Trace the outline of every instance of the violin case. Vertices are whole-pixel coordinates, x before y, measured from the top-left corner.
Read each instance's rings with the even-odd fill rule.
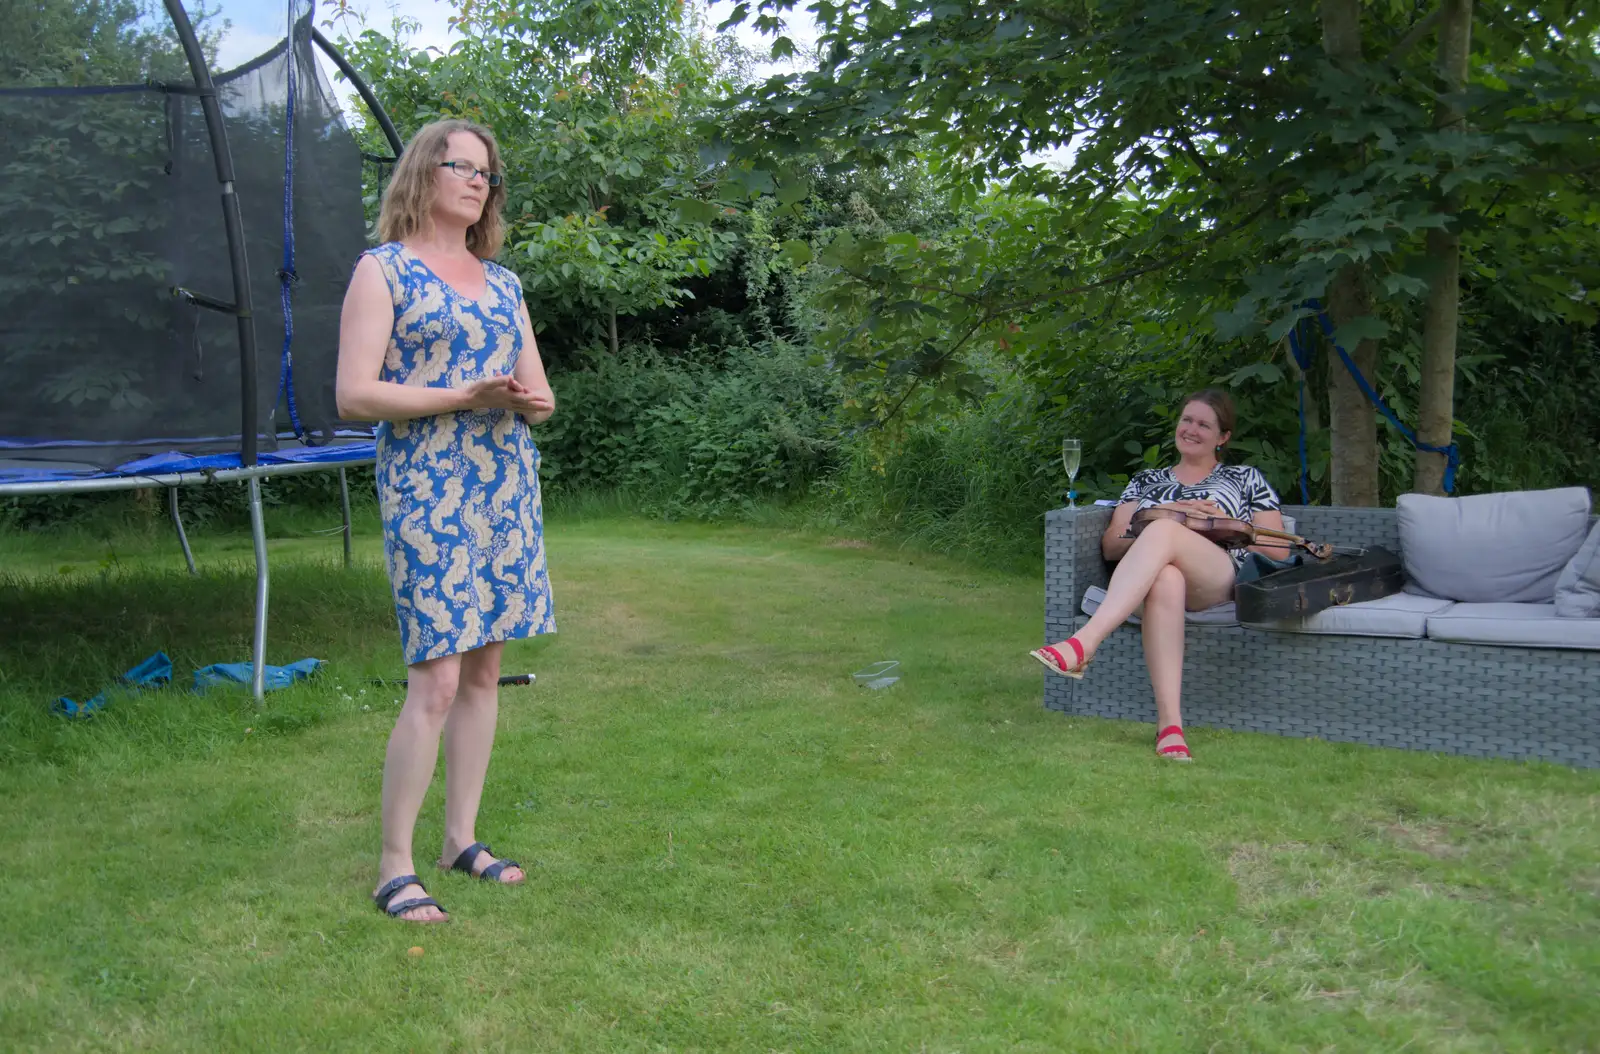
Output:
[[[1335,555],[1323,560],[1307,557],[1297,565],[1265,574],[1255,580],[1240,582],[1236,588],[1237,620],[1242,624],[1266,624],[1305,618],[1332,607],[1380,599],[1402,591],[1404,581],[1400,557],[1384,547],[1372,547],[1357,555]]]

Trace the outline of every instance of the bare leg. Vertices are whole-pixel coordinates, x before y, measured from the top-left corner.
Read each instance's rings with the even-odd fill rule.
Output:
[[[1146,662],[1158,711],[1158,729],[1181,724],[1180,702],[1184,651],[1186,584],[1182,573],[1170,563],[1160,571],[1145,601],[1141,618],[1141,628]]]
[[[383,779],[382,802],[383,843],[378,888],[397,876],[416,873],[412,849],[415,824],[435,769],[442,730],[456,694],[461,658],[451,656],[409,666],[406,700],[388,742]],[[408,921],[437,921],[447,917],[432,906],[422,906],[401,914]],[[394,897],[396,902],[423,896],[423,890],[414,883],[401,889]]]
[[[1156,521],[1147,527],[1129,549],[1113,572],[1103,601],[1088,623],[1074,634],[1084,649],[1086,658],[1147,599],[1159,575],[1169,566],[1181,572],[1185,585],[1186,607],[1194,611],[1223,601],[1232,595],[1235,571],[1231,560],[1222,548],[1181,525],[1171,521]]]
[[[455,703],[445,724],[446,790],[445,826],[442,864],[449,867],[467,847],[476,842],[475,825],[496,730],[498,709],[498,682],[503,644],[493,643],[464,654]],[[508,867],[499,876],[500,883],[518,883],[525,876],[520,868]],[[480,850],[473,865],[475,874],[494,863],[495,858]]]

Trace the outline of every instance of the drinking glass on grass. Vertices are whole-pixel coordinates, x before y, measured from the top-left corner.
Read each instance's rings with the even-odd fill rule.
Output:
[[[1069,507],[1075,507],[1075,478],[1079,471],[1081,462],[1081,440],[1073,438],[1065,438],[1062,442],[1062,461],[1069,479]]]

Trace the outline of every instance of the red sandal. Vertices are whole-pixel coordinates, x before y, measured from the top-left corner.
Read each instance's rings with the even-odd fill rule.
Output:
[[[1193,758],[1185,741],[1182,728],[1177,725],[1172,725],[1158,731],[1156,752],[1159,757],[1169,760],[1183,762],[1191,762]],[[1178,742],[1162,746],[1162,741],[1170,736],[1178,736]]]
[[[1080,680],[1088,663],[1082,644],[1074,637],[1069,639],[1065,643],[1071,646],[1078,660],[1075,665],[1069,665],[1059,650],[1053,646],[1047,645],[1028,653],[1051,671],[1061,675]]]

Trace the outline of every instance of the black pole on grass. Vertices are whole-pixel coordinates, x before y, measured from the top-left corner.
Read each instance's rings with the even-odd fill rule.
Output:
[[[499,678],[498,683],[501,686],[526,685],[534,683],[536,679],[536,675],[530,673],[526,674],[504,675]],[[397,679],[373,678],[367,683],[383,686],[404,686],[408,684],[408,679],[404,678]]]

